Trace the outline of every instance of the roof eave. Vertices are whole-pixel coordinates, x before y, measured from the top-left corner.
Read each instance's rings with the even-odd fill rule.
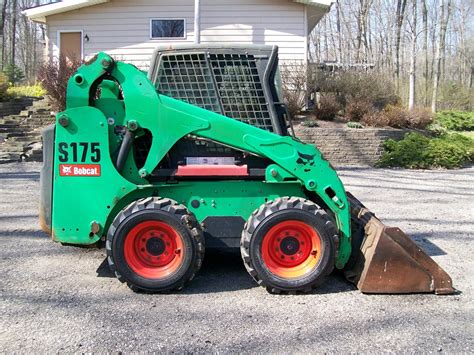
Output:
[[[103,3],[109,2],[111,0],[67,0],[65,1],[59,2],[40,6],[24,10],[22,13],[34,22],[46,23],[46,17],[49,16],[74,10]],[[295,2],[312,6],[328,11],[335,0],[292,0]]]
[[[42,23],[46,23],[46,17],[49,16],[78,9],[85,7],[91,6],[104,3],[109,2],[109,0],[69,0],[40,6],[24,10],[22,13],[26,16],[32,21]]]
[[[329,11],[329,10],[334,2],[336,1],[334,0],[292,0],[295,2],[304,4],[320,8],[321,9],[325,9],[323,10]]]

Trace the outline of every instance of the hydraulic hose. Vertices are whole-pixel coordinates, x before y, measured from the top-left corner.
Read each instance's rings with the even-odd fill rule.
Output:
[[[120,147],[116,162],[116,169],[120,172],[121,172],[126,162],[129,153],[135,138],[135,133],[127,129]]]

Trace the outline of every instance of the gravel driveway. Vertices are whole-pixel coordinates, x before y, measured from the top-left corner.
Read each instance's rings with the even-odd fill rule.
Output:
[[[202,271],[183,292],[167,295],[135,294],[111,276],[105,263],[105,250],[66,247],[52,242],[39,231],[37,216],[40,164],[0,164],[0,352],[102,352],[106,351],[229,352],[388,352],[473,352],[474,317],[473,294],[474,169],[429,172],[421,171],[358,169],[341,170],[341,175],[348,188],[386,223],[399,226],[411,235],[452,277],[459,294],[452,296],[414,295],[397,296],[363,295],[336,274],[312,295],[272,296],[255,284],[247,274],[238,255],[207,255]]]

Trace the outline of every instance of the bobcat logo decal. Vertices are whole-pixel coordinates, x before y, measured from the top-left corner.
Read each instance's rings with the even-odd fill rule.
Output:
[[[61,175],[66,176],[70,175],[72,172],[72,166],[64,165],[62,165],[61,168]]]
[[[304,154],[300,152],[298,152],[299,157],[297,161],[297,164],[304,165],[304,166],[308,165],[310,166],[314,166],[315,163],[314,160],[315,155],[312,155]]]

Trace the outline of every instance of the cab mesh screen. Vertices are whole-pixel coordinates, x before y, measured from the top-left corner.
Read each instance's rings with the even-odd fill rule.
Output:
[[[157,89],[160,93],[186,102],[269,131],[273,131],[272,121],[264,93],[262,81],[258,71],[255,56],[246,54],[209,54],[205,53],[187,54],[179,54],[169,53],[161,56],[156,85]]]

